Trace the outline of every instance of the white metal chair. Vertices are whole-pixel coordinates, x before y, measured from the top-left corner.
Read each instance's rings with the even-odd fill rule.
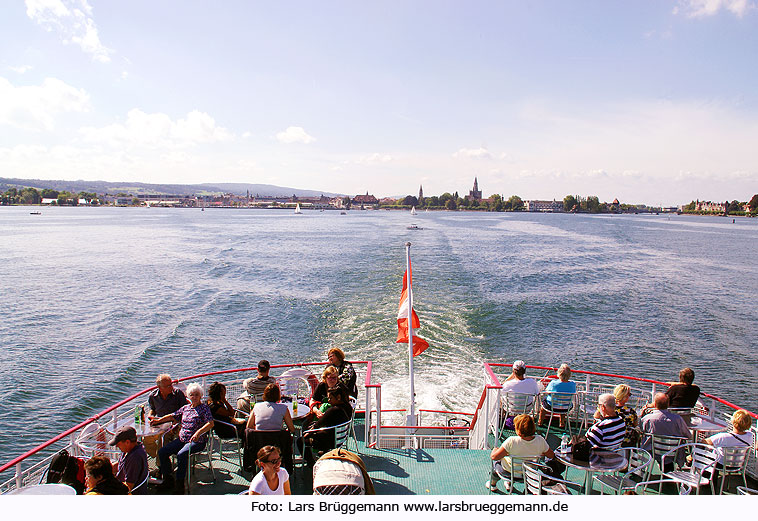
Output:
[[[545,433],[545,438],[549,433],[554,416],[564,417],[565,426],[567,427],[569,436],[572,435],[571,423],[569,418],[569,414],[572,410],[576,402],[576,393],[555,392],[551,391],[544,391],[541,395],[546,397],[550,396],[551,406],[550,408],[542,406],[542,408],[549,416],[547,429]]]
[[[214,427],[211,432],[209,438],[208,443],[213,443],[214,439],[218,440],[219,446],[219,455],[222,460],[228,461],[224,455],[224,443],[235,444],[236,442],[236,447],[240,469],[242,469],[242,454],[244,442],[238,431],[236,426],[231,423],[216,419],[214,419]],[[235,433],[234,437],[222,436],[217,429],[218,426],[225,430]],[[213,451],[212,445],[209,451]]]
[[[557,495],[569,495],[573,492],[578,493],[582,489],[582,485],[571,481],[551,476],[547,473],[550,467],[534,462],[527,461],[522,464],[525,487],[525,494],[542,495],[540,494]],[[555,483],[554,485],[547,485],[542,481],[551,481]]]
[[[616,494],[622,494],[626,491],[634,491],[638,483],[646,481],[649,477],[653,459],[649,452],[639,448],[624,448],[626,458],[629,463],[626,471],[617,475],[600,475],[593,478],[600,486],[601,495],[603,495],[606,487],[614,490]]]
[[[133,495],[135,491],[136,491],[144,487],[147,487],[150,477],[150,475],[148,471],[146,475],[146,476],[141,483],[140,483],[133,487],[129,494]]]
[[[191,477],[192,471],[196,462],[197,458],[205,453],[207,456],[208,466],[211,472],[212,477],[212,481],[215,481],[215,473],[212,462],[212,457],[211,453],[212,441],[209,433],[209,437],[205,447],[202,451],[193,453],[190,448],[188,455],[188,464],[186,476],[186,488],[188,495],[192,481]]]
[[[528,461],[535,462],[539,461],[539,456],[529,457],[517,457],[505,456],[510,459],[511,471],[507,471],[500,461],[492,461],[492,466],[490,478],[490,484],[489,488],[490,492],[494,492],[492,485],[496,485],[492,478],[497,478],[503,480],[505,489],[508,494],[512,493],[515,481],[524,479],[523,463]]]
[[[662,459],[662,455],[669,453],[674,449],[688,442],[687,438],[654,434],[643,434],[643,446],[646,446],[649,440],[650,446],[650,453],[653,458],[660,466],[661,474],[665,471]],[[677,457],[673,457],[670,462],[672,470],[677,462]]]
[[[664,472],[664,477],[672,479],[680,484],[680,494],[683,486],[696,489],[696,494],[700,494],[700,487],[706,485],[710,485],[712,494],[716,494],[713,482],[713,472],[718,458],[718,454],[712,446],[706,444],[694,443],[686,443],[662,455],[662,460],[665,466],[666,459],[670,457],[675,458],[677,451],[685,448],[691,450],[692,461],[690,469],[675,470],[668,472]]]
[[[746,487],[741,486],[737,486],[736,488],[738,495],[758,495],[758,490]]]
[[[674,484],[678,486],[679,484],[678,482],[672,479],[667,479],[659,479],[641,482],[636,484],[634,490],[635,494],[646,494],[649,486],[655,484],[659,485],[659,491],[658,493],[660,496],[662,488],[664,484]]]
[[[749,446],[743,447],[724,447],[716,450],[722,452],[721,463],[722,467],[717,469],[721,480],[719,494],[723,494],[724,486],[728,477],[733,476],[742,476],[744,487],[747,487],[746,474],[746,469],[750,453],[753,448]]]
[[[347,422],[334,426],[320,428],[307,430],[302,432],[303,438],[308,434],[314,434],[329,431],[333,431],[334,435],[334,445],[328,449],[342,448],[346,444],[349,437],[350,429],[352,424],[352,420],[348,420]],[[310,446],[303,444],[303,450],[313,450],[313,452],[318,452]]]
[[[101,456],[105,456],[111,459],[118,459],[121,453],[118,449],[109,445],[109,436],[106,430],[102,427],[97,422],[93,422],[84,427],[76,439],[74,444],[76,449],[76,455],[84,457]]]

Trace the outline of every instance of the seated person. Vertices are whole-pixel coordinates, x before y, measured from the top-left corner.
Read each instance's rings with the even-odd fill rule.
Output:
[[[269,376],[270,364],[267,360],[260,360],[257,367],[258,374],[256,377],[243,380],[244,391],[237,400],[237,409],[249,413],[251,409],[251,404],[260,399],[266,387],[270,384],[276,384],[276,378]]]
[[[553,458],[554,454],[543,437],[535,434],[536,428],[533,418],[525,413],[515,417],[514,425],[517,436],[512,436],[506,439],[501,446],[492,450],[490,458],[494,461],[502,460],[502,468],[507,475],[521,475],[520,465],[513,469],[511,457],[526,458],[532,458],[537,459],[540,455],[549,458]],[[489,484],[490,491],[497,491],[498,476],[493,470]]]
[[[282,458],[278,447],[269,445],[263,447],[258,451],[256,463],[262,470],[253,479],[250,484],[248,494],[253,495],[291,495],[288,471],[281,466]]]
[[[257,430],[281,430],[284,422],[290,433],[294,433],[294,424],[288,406],[282,403],[278,403],[281,398],[280,390],[277,384],[269,384],[265,389],[263,393],[263,401],[255,404],[247,422],[247,428]]]
[[[718,433],[706,439],[704,442],[718,448],[718,463],[722,463],[723,452],[719,448],[726,447],[753,447],[753,435],[749,430],[752,424],[752,419],[749,413],[743,409],[739,409],[732,414],[731,422],[733,429],[731,432],[724,432]]]
[[[129,495],[129,489],[125,484],[117,479],[113,474],[113,469],[112,464],[108,458],[104,456],[94,456],[85,462],[85,466],[86,476],[85,480],[86,484],[86,490],[85,495]]]
[[[149,469],[147,455],[142,443],[138,441],[135,428],[127,425],[119,429],[117,433],[109,443],[110,446],[116,446],[122,453],[114,467],[116,478],[127,486],[130,493],[137,495],[147,495],[147,484],[142,485],[148,475]],[[137,491],[133,491],[137,485],[141,485]]]
[[[167,490],[175,485],[174,494],[184,494],[184,481],[187,471],[190,452],[197,453],[205,448],[208,438],[208,432],[215,426],[209,406],[202,402],[204,390],[198,383],[192,383],[186,389],[191,402],[173,413],[160,418],[150,417],[149,421],[151,425],[157,425],[168,422],[182,422],[178,438],[166,444],[158,451],[159,466],[160,474],[164,477],[160,489]],[[175,454],[177,456],[176,481],[173,477],[170,456]]]
[[[640,435],[638,428],[637,430],[638,419],[636,411],[630,406],[626,405],[631,395],[631,391],[630,387],[624,384],[620,384],[615,387],[613,392],[616,402],[616,412],[623,418],[626,425],[626,430],[622,447],[639,447]]]
[[[516,360],[512,366],[512,374],[509,375],[502,387],[502,392],[514,392],[523,394],[538,395],[540,390],[537,381],[533,379],[525,377],[526,369],[525,363],[521,360]]]
[[[174,388],[172,378],[169,374],[159,374],[156,379],[156,384],[158,388],[150,393],[148,397],[149,416],[160,417],[173,413],[188,403],[187,398],[182,390]],[[147,453],[154,458],[157,458],[157,453],[159,446],[159,441],[166,443],[174,439],[176,435],[174,431],[170,431],[162,436],[162,441],[160,435],[146,436],[142,440]]]
[[[345,353],[339,348],[335,347],[328,351],[328,359],[330,364],[337,369],[340,382],[345,386],[350,396],[357,398],[358,392],[357,386],[356,384],[357,376],[351,363],[345,360]]]
[[[339,385],[344,386],[339,380],[338,370],[334,366],[328,365],[322,373],[322,379],[316,387],[309,402],[310,410],[317,418],[320,418],[323,413],[322,409],[324,405],[328,405],[327,396],[328,389]]]
[[[215,382],[209,386],[207,403],[210,408],[214,421],[214,431],[222,438],[230,438],[241,437],[244,432],[246,421],[245,419],[235,417],[235,411],[226,398],[226,387],[223,383]],[[233,427],[225,424],[231,424]]]
[[[694,378],[694,371],[690,368],[683,368],[679,374],[679,382],[669,382],[671,385],[666,393],[669,398],[669,408],[690,408],[695,406],[700,394],[700,388],[693,384]]]
[[[328,389],[328,401],[331,405],[322,416],[313,423],[303,427],[304,435],[302,439],[305,444],[311,446],[317,451],[327,451],[334,448],[334,433],[331,429],[313,433],[304,433],[308,430],[326,428],[342,424],[349,421],[352,416],[352,409],[348,401],[348,397],[344,387],[339,386]],[[315,461],[311,452],[306,450],[303,455],[309,465],[313,465]]]
[[[655,393],[654,402],[655,410],[642,418],[641,427],[644,434],[654,434],[684,438],[684,442],[688,441],[691,436],[690,432],[684,419],[679,415],[668,410],[669,402],[669,397],[664,393]],[[652,454],[652,436],[644,436],[644,441],[641,448]],[[685,456],[684,451],[678,451],[676,461],[681,466],[684,462]],[[666,467],[668,468],[673,465],[673,461],[668,461],[667,457]],[[656,458],[660,463],[660,455],[656,453]]]
[[[576,393],[576,383],[570,381],[571,373],[570,367],[564,363],[558,368],[557,373],[558,379],[552,379],[545,390],[547,393],[542,402],[539,417],[540,426],[546,425],[546,418],[549,412],[554,412],[558,414],[562,412],[566,412],[570,403],[566,403],[570,396],[569,394],[563,395],[556,393]],[[564,428],[566,419],[565,414],[560,414],[560,428]],[[554,401],[562,406],[553,411],[553,403]]]
[[[616,402],[614,394],[601,394],[598,398],[598,413],[599,420],[588,429],[586,433],[586,437],[593,449],[614,449],[620,447],[625,435],[626,427],[625,421],[616,411]]]

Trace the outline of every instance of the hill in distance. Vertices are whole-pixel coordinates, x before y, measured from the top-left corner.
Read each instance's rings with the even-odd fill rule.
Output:
[[[227,193],[243,196],[248,192],[252,195],[281,197],[279,196],[317,197],[321,195],[332,197],[343,195],[334,193],[263,184],[229,183],[178,184],[156,184],[129,182],[47,180],[33,179],[5,178],[0,177],[0,191],[4,192],[13,187],[19,189],[27,187],[32,187],[40,190],[45,188],[60,191],[68,191],[73,193],[84,192],[93,192],[99,194],[108,194],[127,193],[133,195],[148,195],[155,194],[178,195],[207,195]]]

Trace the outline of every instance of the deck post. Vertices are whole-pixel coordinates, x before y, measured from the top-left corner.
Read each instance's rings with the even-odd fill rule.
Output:
[[[377,390],[377,400],[376,409],[377,413],[376,418],[376,447],[381,449],[380,442],[380,437],[381,433],[380,433],[382,421],[381,420],[381,386]]]
[[[15,472],[16,488],[18,489],[22,488],[22,466],[21,462],[20,462],[16,464],[16,474]]]

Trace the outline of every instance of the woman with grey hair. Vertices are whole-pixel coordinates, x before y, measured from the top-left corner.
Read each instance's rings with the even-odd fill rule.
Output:
[[[174,493],[184,494],[184,480],[187,472],[188,462],[190,452],[195,453],[202,451],[205,447],[208,437],[208,432],[212,429],[214,424],[210,407],[202,401],[204,390],[198,383],[188,385],[186,393],[191,402],[175,412],[159,418],[149,417],[150,425],[157,425],[168,422],[181,422],[181,427],[178,438],[168,443],[158,451],[159,469],[164,480],[161,488],[165,490],[175,485]],[[177,454],[176,481],[171,471],[170,455]]]

